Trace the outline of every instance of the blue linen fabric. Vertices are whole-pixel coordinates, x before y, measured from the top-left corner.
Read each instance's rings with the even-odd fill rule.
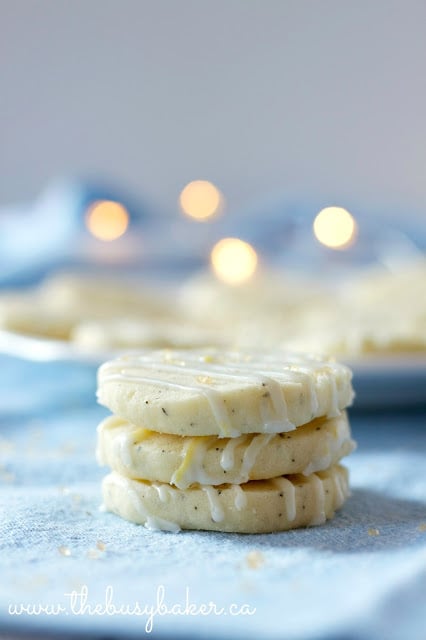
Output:
[[[424,640],[426,596],[426,409],[420,408],[400,411],[352,412],[351,420],[358,450],[346,461],[351,473],[352,495],[343,510],[324,526],[268,535],[242,535],[201,532],[166,533],[147,530],[101,510],[100,481],[106,470],[98,468],[94,455],[97,423],[108,413],[94,403],[95,370],[62,364],[40,370],[39,366],[4,357],[0,361],[0,401],[2,409],[0,440],[0,573],[0,628],[9,632],[73,634],[78,637],[247,638],[266,639],[375,638]],[[45,609],[37,614],[38,604]]]

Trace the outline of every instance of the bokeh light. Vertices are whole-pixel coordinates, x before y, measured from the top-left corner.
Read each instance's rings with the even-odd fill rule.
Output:
[[[183,212],[190,217],[199,221],[204,221],[218,214],[222,209],[223,201],[223,197],[220,191],[215,185],[208,181],[202,180],[195,180],[186,185],[182,191],[179,198],[180,206]]]
[[[313,226],[314,233],[318,241],[325,246],[335,249],[344,249],[351,245],[355,239],[357,231],[357,227],[356,222],[352,215],[345,209],[340,207],[332,206],[323,209],[319,212],[314,221]]]
[[[86,225],[91,234],[98,239],[105,241],[112,241],[120,237],[126,232],[129,222],[129,215],[125,207],[118,202],[106,200],[94,202],[89,208],[86,215]]]
[[[211,252],[211,264],[214,272],[219,279],[228,284],[237,285],[247,281],[252,277],[256,270],[258,262],[258,258],[255,250],[250,244],[237,238],[225,238],[216,243]]]

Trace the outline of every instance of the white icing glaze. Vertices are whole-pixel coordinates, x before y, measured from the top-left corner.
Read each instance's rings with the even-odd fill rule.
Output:
[[[318,525],[323,523],[326,521],[325,508],[325,495],[323,483],[321,479],[314,473],[310,477],[311,487],[312,485],[314,493],[313,501],[314,509],[314,513],[309,525]]]
[[[330,467],[332,460],[332,454],[329,452],[324,455],[315,457],[311,461],[303,471],[302,474],[308,476],[315,472],[324,470]]]
[[[288,521],[294,521],[296,514],[296,490],[294,485],[291,481],[284,477],[280,477],[273,480],[274,485],[283,493],[284,500],[285,504],[286,514]]]
[[[214,522],[220,522],[224,520],[225,515],[223,510],[218,496],[217,489],[209,485],[206,485],[201,487],[207,496],[210,508],[211,517]]]
[[[127,433],[123,430],[117,437],[118,446],[120,454],[120,458],[123,465],[127,470],[131,470],[133,463],[131,454],[134,441],[134,436],[133,432]]]
[[[225,471],[229,471],[233,469],[235,462],[235,450],[240,444],[244,444],[247,440],[247,436],[241,436],[238,438],[230,438],[223,449],[220,459],[220,465]]]
[[[209,476],[203,467],[203,463],[208,448],[212,438],[204,437],[191,437],[186,439],[183,450],[183,460],[179,468],[176,470],[171,479],[171,483],[181,489],[187,489],[192,483],[207,484],[214,484],[216,481]]]
[[[233,485],[233,489],[235,494],[234,500],[234,504],[235,508],[239,511],[243,510],[247,505],[247,496],[243,489],[242,489],[240,485]]]
[[[324,425],[324,434],[316,453],[302,473],[307,476],[315,472],[328,469],[338,457],[342,457],[349,454],[354,448],[355,444],[350,436],[350,432],[345,415],[340,414],[333,422],[332,430],[326,425]]]
[[[151,482],[151,486],[157,491],[160,501],[166,503],[168,502],[172,494],[172,490],[170,486],[164,483]]]
[[[243,457],[243,461],[241,467],[241,482],[245,482],[249,480],[249,476],[252,469],[255,463],[257,457],[261,449],[267,445],[274,434],[259,434],[252,437],[251,442],[245,450]]]
[[[237,385],[244,381],[267,388],[273,413],[268,412],[266,402],[262,406],[263,432],[274,433],[291,430],[296,427],[288,420],[288,411],[283,386],[300,386],[301,391],[305,383],[310,400],[312,416],[318,411],[317,385],[319,374],[327,372],[327,377],[330,387],[330,417],[338,412],[339,398],[335,377],[336,373],[346,369],[341,365],[334,365],[330,361],[323,362],[317,357],[285,353],[281,357],[255,352],[217,352],[213,350],[162,352],[161,351],[148,355],[128,356],[102,365],[99,370],[99,380],[103,382],[117,381],[124,382],[141,382],[203,394],[207,400],[222,436],[235,437],[240,435],[231,425],[230,416],[220,392],[212,386],[213,379],[229,380]],[[178,383],[167,380],[163,376],[168,373],[179,374],[188,377],[195,376],[194,381]],[[150,367],[149,376],[144,369],[144,365]],[[157,377],[152,375],[153,370],[161,374]],[[274,378],[269,377],[272,372]],[[205,379],[206,383],[199,382]]]
[[[339,473],[337,471],[336,474],[333,476],[334,480],[334,484],[336,492],[337,502],[337,507],[343,506],[342,505],[345,499],[345,493],[344,488],[342,484],[342,480]]]
[[[160,378],[155,378],[148,376],[137,375],[126,369],[121,369],[119,373],[112,373],[107,376],[106,381],[135,382],[141,382],[156,385],[162,385],[175,389],[190,391],[197,393],[202,393],[209,403],[211,409],[214,417],[219,427],[221,434],[227,437],[237,437],[240,433],[229,428],[229,415],[223,402],[221,395],[215,390],[206,385],[198,384],[191,385],[189,384],[183,384],[167,381]]]
[[[295,365],[291,367],[291,371],[301,374],[307,385],[309,389],[310,398],[311,402],[311,412],[312,416],[316,416],[319,408],[318,398],[316,386],[316,380],[310,368],[299,365]]]
[[[167,531],[175,533],[179,532],[181,530],[179,525],[168,520],[157,517],[155,516],[149,515],[146,517],[145,528],[150,530],[154,530]]]
[[[335,376],[335,372],[332,367],[328,367],[329,374],[330,396],[330,408],[328,412],[328,417],[333,417],[338,416],[340,412],[339,409],[339,402],[337,386]]]
[[[268,422],[264,422],[264,431],[267,433],[274,433],[291,430],[295,429],[295,425],[288,420],[288,410],[282,388],[278,381],[264,375],[263,376],[262,384],[268,391],[275,414],[275,420],[269,420]]]
[[[147,511],[147,510],[142,504],[141,499],[132,485],[132,481],[114,472],[114,482],[120,484],[131,502],[135,511],[144,521],[144,525],[147,529],[156,530],[161,530],[173,532],[177,532],[181,529],[178,524],[162,518],[155,516]],[[112,478],[111,480],[108,482],[112,482]]]
[[[192,483],[207,484],[219,484],[224,478],[210,476],[202,466],[209,447],[213,440],[207,437],[188,438],[184,445],[183,462],[173,475],[170,482],[181,489],[187,489]],[[249,480],[249,476],[259,453],[276,434],[259,434],[254,436],[250,435],[244,435],[237,438],[228,438],[220,457],[220,464],[222,469],[229,471],[235,467],[235,450],[240,445],[244,447],[243,459],[239,476],[237,481],[243,483]]]

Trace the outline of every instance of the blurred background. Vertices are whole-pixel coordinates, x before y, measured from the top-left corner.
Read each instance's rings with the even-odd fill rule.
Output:
[[[72,0],[0,0],[0,204],[35,198],[53,177],[74,175],[109,179],[144,196],[159,214],[176,210],[179,193],[188,182],[199,178],[210,180],[222,190],[230,210],[240,210],[272,194],[312,198],[320,208],[327,204],[368,205],[387,215],[424,215],[426,196],[426,40],[424,36],[426,5],[423,0],[362,0],[355,2],[336,0],[218,0],[214,2],[194,0]]]
[[[131,271],[139,277],[187,278],[200,270],[212,270],[214,279],[200,281],[181,304],[192,312],[205,296],[204,325],[216,306],[216,282],[233,286],[251,281],[264,267],[280,274],[278,283],[259,279],[246,295],[252,307],[284,310],[304,290],[316,326],[320,312],[313,304],[313,290],[325,281],[347,282],[350,275],[372,265],[396,274],[402,264],[424,258],[426,247],[426,38],[426,3],[422,0],[302,0],[180,0],[16,0],[0,0],[0,286],[30,285],[61,269],[99,267],[104,272]],[[416,307],[415,326],[406,330],[407,335],[420,334],[423,346],[426,311],[416,303],[424,298],[425,262],[390,288],[385,302],[376,298],[385,285],[379,279],[366,301],[354,302],[345,317],[353,316],[353,307],[377,308],[378,326],[398,309]],[[310,288],[282,281],[292,270],[316,277]],[[36,304],[44,310],[62,295],[50,289]],[[1,327],[16,327],[16,321],[2,320],[10,311],[10,304],[0,318]],[[242,306],[233,289],[228,297],[233,307]],[[110,308],[111,285],[105,284],[105,305]],[[417,290],[403,298],[413,281],[420,282]],[[327,307],[336,307],[336,297],[329,297]],[[25,315],[22,307],[16,307],[16,318]],[[88,305],[94,294],[88,289]]]

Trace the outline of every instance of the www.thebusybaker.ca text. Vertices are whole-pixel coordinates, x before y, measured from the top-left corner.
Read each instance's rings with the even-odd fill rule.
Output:
[[[153,630],[155,616],[177,616],[239,616],[252,615],[256,614],[256,609],[247,604],[240,604],[232,603],[224,607],[219,607],[215,602],[197,603],[191,601],[189,586],[185,590],[185,597],[183,603],[166,603],[166,590],[163,584],[157,587],[155,601],[151,604],[144,604],[137,601],[130,604],[118,604],[114,602],[114,592],[111,584],[105,588],[105,596],[102,600],[95,603],[89,601],[89,590],[87,585],[83,585],[79,591],[75,590],[63,595],[68,599],[64,604],[19,603],[9,604],[8,610],[10,615],[42,615],[55,616],[66,615],[89,616],[112,616],[116,615],[133,616],[146,616],[145,630],[148,634]]]

